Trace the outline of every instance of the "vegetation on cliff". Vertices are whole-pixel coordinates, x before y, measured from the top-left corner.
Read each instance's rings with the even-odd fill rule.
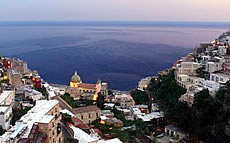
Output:
[[[168,122],[173,122],[185,130],[191,135],[197,136],[199,138],[207,141],[211,137],[218,138],[218,142],[221,140],[218,136],[224,132],[225,126],[228,122],[229,118],[230,100],[230,88],[221,89],[216,95],[215,97],[212,97],[207,89],[195,94],[194,100],[194,104],[190,107],[185,103],[179,101],[179,99],[186,91],[186,90],[177,85],[175,78],[174,71],[171,71],[168,75],[164,76],[160,76],[158,80],[152,80],[149,89],[152,97],[159,103],[160,107],[165,113],[166,118]],[[224,142],[226,140],[222,140]]]

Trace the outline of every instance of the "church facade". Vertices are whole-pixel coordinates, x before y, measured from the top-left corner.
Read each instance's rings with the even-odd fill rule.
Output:
[[[86,99],[93,100],[97,100],[98,94],[101,92],[103,95],[107,93],[108,91],[108,87],[107,83],[102,83],[101,80],[98,80],[96,84],[87,83],[83,83],[80,77],[77,72],[76,70],[75,72],[71,79],[70,84],[69,92],[72,97],[76,100],[81,98]]]

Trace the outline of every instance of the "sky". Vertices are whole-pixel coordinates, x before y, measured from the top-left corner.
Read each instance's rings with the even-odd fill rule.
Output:
[[[0,21],[67,21],[117,21],[115,20],[124,21],[199,21],[226,22],[230,22],[230,0],[0,0]]]

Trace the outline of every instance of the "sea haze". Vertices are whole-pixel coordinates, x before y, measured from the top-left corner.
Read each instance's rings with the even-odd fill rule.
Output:
[[[5,56],[14,56],[22,59],[28,62],[29,67],[38,71],[45,80],[52,83],[69,84],[69,80],[76,69],[84,82],[94,83],[99,79],[108,82],[111,89],[128,90],[136,87],[138,80],[144,77],[154,75],[160,70],[171,67],[175,60],[184,55],[192,51],[195,46],[201,42],[205,42],[213,40],[219,35],[227,30],[229,25],[222,23],[218,25],[218,23],[211,24],[207,23],[158,23],[137,23],[101,22],[78,22],[59,22],[39,22],[35,23],[23,22],[0,22],[0,53]]]

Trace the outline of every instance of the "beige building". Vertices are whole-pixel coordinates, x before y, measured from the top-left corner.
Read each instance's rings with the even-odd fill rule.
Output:
[[[46,133],[44,134],[48,135],[47,140],[46,138],[47,143],[61,143],[62,141],[61,127],[58,122],[61,120],[56,118],[59,118],[52,115],[44,115],[40,120],[39,122],[38,120],[38,132],[42,133]]]
[[[89,106],[81,107],[77,108],[73,108],[72,111],[75,115],[76,117],[82,121],[83,121],[84,124],[88,124],[100,117],[101,111],[97,106],[93,105]]]
[[[114,103],[115,101],[115,103],[119,103],[122,109],[123,108],[128,108],[135,105],[135,102],[130,94],[123,94],[119,95],[115,95]]]
[[[195,75],[196,75],[196,70],[202,66],[198,63],[194,62],[181,62],[181,63],[177,65],[177,72],[180,74]]]
[[[30,143],[38,142],[47,143],[62,143],[63,141],[62,133],[60,125],[61,116],[60,112],[59,101],[55,100],[40,100],[36,102],[36,105],[23,116],[22,116],[20,120],[17,121],[15,126],[13,126],[10,130],[0,137],[0,142],[3,143],[17,143],[15,142]]]
[[[14,69],[8,69],[7,72],[8,79],[10,84],[16,87],[19,87],[23,85],[22,79],[22,75],[17,71]]]
[[[191,87],[195,85],[198,85],[199,84],[199,80],[200,78],[195,76],[191,76],[184,74],[178,74],[180,75],[176,75],[176,78],[177,84],[183,88],[187,89],[187,90]]]
[[[143,90],[147,89],[149,85],[151,82],[152,77],[147,77],[143,79],[141,79],[138,83],[138,89]]]
[[[203,88],[201,87],[195,86],[191,86],[184,95],[183,95],[178,99],[182,102],[186,102],[188,105],[189,106],[191,107],[194,102],[194,97],[195,93],[197,93],[203,90]]]
[[[108,94],[108,83],[103,82],[101,85],[101,91],[100,91],[102,95],[107,96]]]

